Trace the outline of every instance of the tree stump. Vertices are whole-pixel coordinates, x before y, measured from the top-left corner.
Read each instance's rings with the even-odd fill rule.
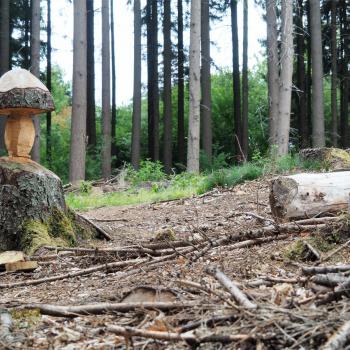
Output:
[[[9,250],[23,250],[29,254],[33,253],[42,245],[75,245],[79,236],[90,237],[96,233],[78,223],[74,214],[68,210],[65,203],[63,190],[61,181],[57,175],[38,164],[28,159],[12,158],[0,158],[0,251]]]

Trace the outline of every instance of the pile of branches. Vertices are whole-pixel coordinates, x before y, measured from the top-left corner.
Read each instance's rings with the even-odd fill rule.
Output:
[[[127,314],[150,310],[154,310],[168,316],[170,320],[165,329],[146,328],[138,323],[126,326],[106,324],[101,331],[116,335],[127,343],[138,341],[143,347],[149,339],[164,345],[175,342],[188,346],[196,347],[203,343],[219,343],[230,348],[244,344],[253,348],[257,346],[271,348],[309,348],[340,349],[350,340],[350,309],[344,299],[350,296],[348,291],[350,284],[350,265],[340,265],[328,266],[324,264],[329,259],[350,244],[346,242],[326,256],[321,256],[311,244],[306,245],[317,261],[311,266],[298,265],[298,270],[294,276],[261,276],[252,280],[236,281],[226,275],[219,266],[208,264],[203,268],[206,277],[199,282],[173,277],[172,286],[162,286],[163,289],[168,289],[177,297],[171,301],[133,301],[123,300],[117,303],[100,303],[77,305],[58,305],[42,303],[27,303],[13,301],[4,303],[0,313],[0,339],[11,339],[11,317],[8,310],[39,310],[41,314],[58,317],[73,318],[80,316],[107,314]],[[7,290],[21,287],[37,285],[91,275],[97,272],[107,272],[122,281],[127,277],[145,273],[167,266],[173,266],[179,258],[184,262],[182,269],[191,269],[198,260],[224,246],[230,251],[237,249],[261,245],[277,240],[282,240],[306,231],[320,231],[339,219],[332,217],[307,219],[279,225],[272,220],[250,213],[246,213],[265,223],[266,226],[218,237],[211,237],[202,232],[200,239],[155,242],[131,245],[126,247],[98,249],[88,248],[70,248],[46,246],[45,250],[52,253],[32,257],[43,265],[68,257],[91,265],[63,273],[36,279],[28,279],[0,284],[1,294]]]

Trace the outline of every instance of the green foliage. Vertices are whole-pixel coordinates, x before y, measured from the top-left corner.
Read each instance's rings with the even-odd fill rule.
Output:
[[[80,184],[79,189],[80,193],[88,194],[91,193],[92,187],[92,186],[91,182],[87,181],[81,181]]]
[[[163,165],[158,161],[157,162],[153,162],[148,159],[140,162],[140,167],[138,171],[135,171],[130,165],[128,168],[128,174],[127,179],[134,185],[138,185],[143,182],[152,181],[161,181],[166,179],[166,175],[164,171]]]

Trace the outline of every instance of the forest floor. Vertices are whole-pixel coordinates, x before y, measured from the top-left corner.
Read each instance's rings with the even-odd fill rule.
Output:
[[[290,260],[291,247],[301,238],[322,234],[317,221],[297,224],[276,224],[272,219],[268,202],[269,177],[240,184],[232,189],[214,190],[201,196],[152,204],[101,208],[82,213],[112,236],[112,241],[90,241],[81,243],[79,251],[41,249],[36,258],[41,265],[32,273],[0,273],[0,316],[6,319],[6,310],[10,310],[13,326],[11,331],[4,321],[0,322],[0,349],[182,349],[192,348],[207,349],[317,349],[350,318],[350,305],[340,295],[334,296],[333,287],[318,284],[301,269],[316,264],[308,259]],[[322,255],[326,265],[348,262],[350,251],[346,247],[325,260],[326,253]],[[224,287],[220,278],[221,270],[243,295],[243,301],[234,296]],[[346,279],[346,273],[337,277]]]

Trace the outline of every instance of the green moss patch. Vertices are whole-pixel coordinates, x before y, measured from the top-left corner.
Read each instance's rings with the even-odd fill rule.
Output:
[[[86,239],[94,237],[94,233],[90,228],[81,226],[77,221],[73,212],[69,211],[67,214],[57,208],[55,208],[49,217],[45,222],[33,219],[27,220],[22,226],[22,233],[20,241],[20,247],[26,254],[31,255],[35,253],[40,247],[47,245],[71,247],[69,246],[76,246],[79,239]]]
[[[36,325],[41,319],[41,314],[39,309],[13,309],[9,311],[14,322],[15,327],[22,329],[23,328],[29,328]]]

